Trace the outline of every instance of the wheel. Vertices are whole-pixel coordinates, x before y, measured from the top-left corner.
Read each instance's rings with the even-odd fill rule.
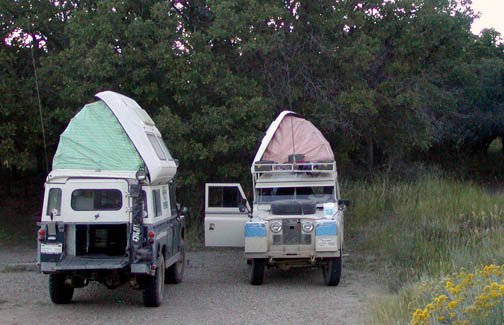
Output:
[[[261,285],[263,282],[265,266],[265,260],[263,259],[252,259],[252,268],[251,272],[250,283],[253,285]]]
[[[185,268],[185,252],[183,240],[181,238],[181,241],[179,251],[179,258],[177,262],[169,267],[166,271],[165,282],[167,284],[177,284],[182,282]]]
[[[66,304],[70,303],[74,292],[74,287],[70,286],[65,283],[66,279],[66,274],[50,274],[49,279],[49,289],[50,297],[53,303],[58,304]]]
[[[157,260],[157,266],[156,271],[154,276],[145,276],[143,282],[143,302],[146,307],[159,307],[163,299],[164,293],[164,278],[165,272],[164,263],[164,259],[163,255],[160,255]]]
[[[330,258],[327,259],[327,265],[323,265],[323,273],[324,281],[327,286],[336,286],[339,284],[341,275],[342,267],[342,258],[341,249],[340,251],[340,257],[336,257]]]

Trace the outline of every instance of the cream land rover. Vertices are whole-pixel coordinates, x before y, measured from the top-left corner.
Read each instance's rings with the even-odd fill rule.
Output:
[[[284,111],[271,125],[267,131],[251,167],[253,181],[254,199],[252,212],[240,184],[206,184],[205,203],[205,246],[224,246],[245,247],[245,258],[251,262],[250,283],[258,286],[263,283],[265,268],[277,267],[284,269],[295,267],[318,267],[322,268],[325,285],[337,286],[341,278],[344,235],[344,210],[348,204],[348,200],[341,200],[336,166],[333,153],[327,141],[316,127],[296,113]]]

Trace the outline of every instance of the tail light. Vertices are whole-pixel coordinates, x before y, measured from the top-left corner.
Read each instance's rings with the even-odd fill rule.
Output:
[[[154,242],[155,233],[151,231],[149,231],[147,235],[148,239],[148,243],[151,244],[155,243]]]
[[[45,231],[44,229],[40,229],[39,232],[39,241],[44,241],[45,239]]]

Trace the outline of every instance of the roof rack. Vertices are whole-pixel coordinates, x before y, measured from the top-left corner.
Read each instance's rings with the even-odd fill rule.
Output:
[[[277,173],[283,173],[287,172],[292,173],[320,172],[325,172],[327,173],[336,171],[336,161],[322,161],[318,162],[292,162],[279,164],[274,162],[256,162],[252,167],[252,174]]]

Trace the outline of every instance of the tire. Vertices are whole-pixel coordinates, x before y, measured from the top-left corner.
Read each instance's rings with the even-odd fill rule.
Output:
[[[158,257],[156,271],[154,276],[145,276],[143,280],[143,302],[146,307],[159,307],[162,302],[164,294],[164,277],[165,273],[164,260],[163,254]]]
[[[262,285],[263,283],[265,267],[265,260],[263,259],[252,259],[252,264],[250,282],[253,285]]]
[[[181,238],[181,241],[179,250],[180,256],[179,254],[179,259],[176,263],[172,265],[166,270],[165,281],[166,284],[177,284],[182,282],[185,268],[185,252],[183,240]]]
[[[324,265],[322,269],[323,269],[323,273],[324,281],[327,286],[336,286],[339,284],[341,276],[342,268],[342,252],[340,249],[340,257],[336,257],[330,258],[327,259],[327,265]]]
[[[51,301],[55,304],[66,304],[70,303],[75,289],[71,286],[65,284],[66,279],[67,275],[65,274],[50,274],[49,279],[49,290]]]

